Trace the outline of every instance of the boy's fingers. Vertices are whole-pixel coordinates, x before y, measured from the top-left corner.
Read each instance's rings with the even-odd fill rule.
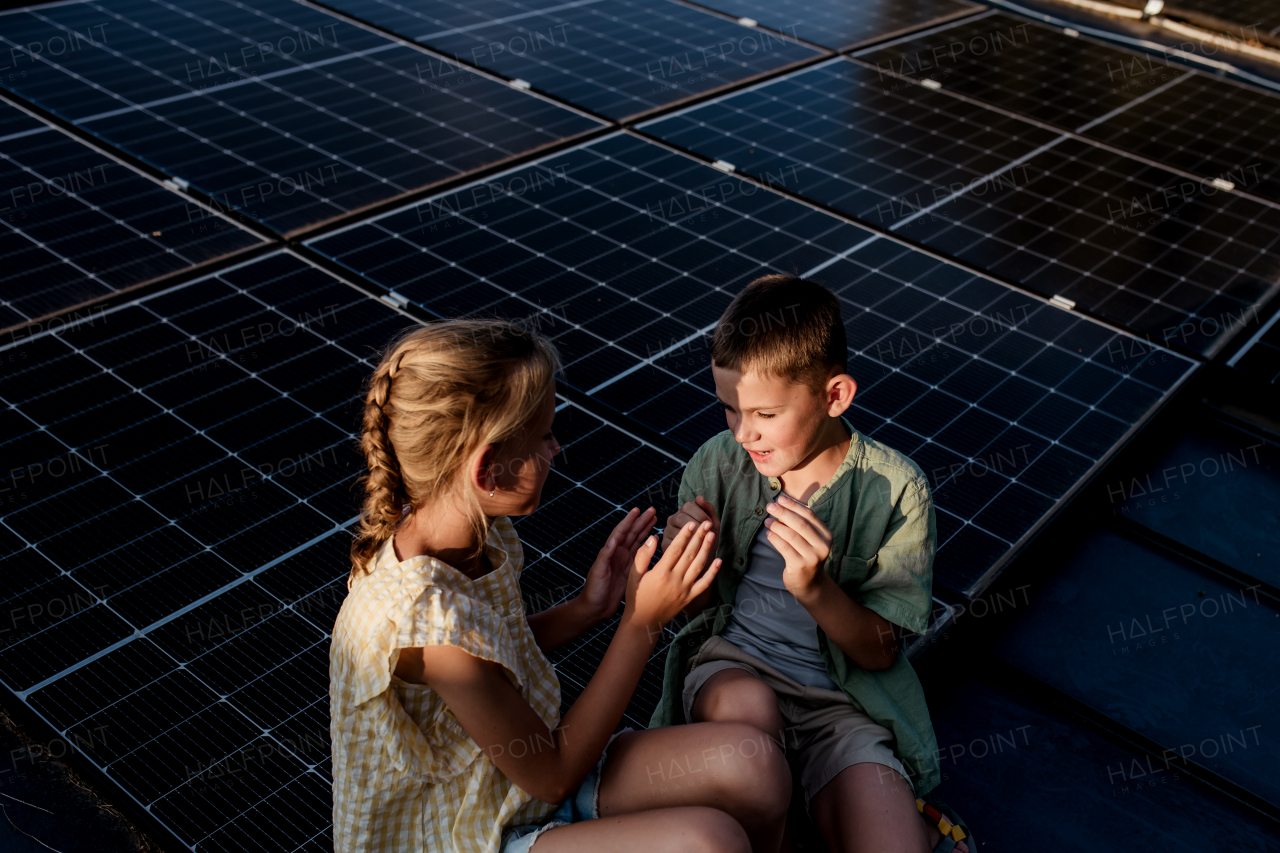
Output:
[[[690,590],[690,600],[692,600],[707,590],[717,574],[722,562],[718,557],[711,564],[706,571],[694,584]]]
[[[790,543],[771,530],[769,535],[766,538],[770,541],[783,557],[785,561],[799,561],[803,559],[802,557]]]
[[[830,540],[830,534],[809,508],[805,507],[804,511],[807,515],[799,511],[800,504],[796,502],[782,499],[781,495],[779,500],[767,508],[768,513],[796,532],[816,546],[820,544],[825,546]]]
[[[796,554],[806,557],[814,556],[815,552],[812,545],[799,533],[789,526],[776,520],[769,527],[770,532],[785,542]]]
[[[720,525],[717,513],[713,505],[702,496],[700,495],[696,497],[699,504],[709,516],[715,528],[718,529]]]

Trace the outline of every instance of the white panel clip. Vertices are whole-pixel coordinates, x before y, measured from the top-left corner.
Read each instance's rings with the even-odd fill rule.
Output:
[[[920,84],[925,87],[934,90],[940,90],[942,87],[941,83],[931,78],[925,78],[920,81]]]
[[[1074,38],[1078,38],[1080,36],[1080,32],[1078,30],[1071,28],[1064,28],[1063,32],[1066,36]]]
[[[516,78],[510,81],[510,85],[521,90],[527,90],[531,89],[531,84],[523,79]]]
[[[1213,185],[1218,188],[1227,191],[1233,191],[1236,185],[1232,182],[1222,178],[1214,178],[1212,182]]]
[[[1143,10],[1143,15],[1146,17],[1150,17],[1158,14],[1164,9],[1164,0],[1148,0]]]
[[[1075,302],[1060,295],[1056,295],[1049,299],[1050,303],[1067,310],[1072,310],[1075,306]]]
[[[711,164],[713,167],[727,173],[732,173],[736,171],[736,167],[732,164],[724,160],[717,160]]]
[[[753,28],[758,26],[758,21],[748,17],[740,17],[737,21],[740,25]]]
[[[173,189],[186,192],[190,186],[188,181],[174,176],[173,178],[163,181],[163,183]]]
[[[382,296],[381,299],[396,308],[404,308],[409,304],[409,300],[405,297],[393,291]]]

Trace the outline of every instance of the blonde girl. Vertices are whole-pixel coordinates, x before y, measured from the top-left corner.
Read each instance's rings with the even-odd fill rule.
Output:
[[[518,583],[524,555],[509,517],[533,513],[558,445],[554,436],[556,351],[546,338],[502,320],[458,320],[417,327],[391,343],[369,381],[361,441],[368,463],[365,506],[353,547],[349,590],[334,627],[330,666],[335,850],[489,853],[712,851],[777,853],[792,784],[785,759],[769,736],[746,724],[709,722],[613,735],[665,624],[709,585],[718,568],[709,524],[688,524],[652,569],[654,509],[632,509],[612,531],[575,599],[534,615],[525,614]],[[615,613],[626,600],[612,643],[587,687],[561,720],[559,683],[545,653]]]

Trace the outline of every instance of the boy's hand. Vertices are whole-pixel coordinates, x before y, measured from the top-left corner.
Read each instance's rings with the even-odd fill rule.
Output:
[[[589,570],[580,597],[589,619],[602,621],[613,616],[622,602],[627,585],[633,562],[646,534],[652,529],[657,511],[652,506],[642,513],[633,507],[614,529]]]
[[[683,527],[690,522],[700,525],[704,521],[711,521],[711,530],[718,538],[720,531],[720,523],[715,508],[703,496],[699,495],[694,500],[687,502],[675,513],[668,517],[662,540],[662,549],[664,554]]]
[[[780,494],[777,502],[766,504],[766,510],[770,516],[764,522],[769,531],[766,538],[785,558],[783,577],[785,587],[801,602],[815,593],[825,576],[818,570],[830,554],[832,535],[809,507]]]

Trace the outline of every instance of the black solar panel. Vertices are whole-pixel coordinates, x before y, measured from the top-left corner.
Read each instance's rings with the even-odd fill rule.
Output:
[[[977,11],[983,7],[962,0],[862,0],[856,3],[845,0],[714,0],[699,0],[700,4],[735,16],[753,18],[765,26],[835,50],[842,50]]]
[[[389,0],[336,0],[328,5],[442,51],[454,60],[432,63],[424,75],[445,85],[470,74],[467,63],[483,67],[613,119],[623,119],[813,57],[818,52],[772,33],[746,28],[731,21],[668,0],[580,0],[576,2],[520,2],[516,0],[485,0],[477,3],[455,0],[410,6]]]
[[[1280,383],[1280,322],[1280,314],[1273,314],[1270,319],[1262,324],[1227,363],[1260,378],[1270,384]]]
[[[428,70],[439,58],[296,2],[265,0],[248,5],[229,0],[209,0],[193,12],[156,0],[109,0],[105,2],[42,6],[0,16],[0,41],[23,66],[26,76],[3,75],[0,84],[217,199],[285,234],[598,127],[596,120],[480,75],[435,80]]]
[[[856,428],[911,456],[930,476],[938,509],[939,545],[935,577],[955,590],[972,591],[990,581],[991,571],[1193,367],[1193,363],[1023,294],[625,133],[541,160],[528,170],[496,176],[476,197],[468,187],[314,241],[312,247],[440,316],[498,314],[543,329],[565,354],[568,382],[691,451],[726,426],[710,377],[707,336],[732,295],[749,280],[768,271],[794,271],[817,278],[842,296],[850,343],[850,370],[860,386],[851,418]],[[516,177],[529,182],[527,193],[509,191]],[[534,190],[530,169],[550,175]]]
[[[879,74],[934,79],[946,89],[1070,131],[1079,129],[1086,135],[1167,166],[1199,176],[1229,180],[1239,191],[1280,203],[1280,95],[1189,69],[1161,55],[1141,54],[1066,33],[1060,29],[999,14],[988,14],[922,35],[857,54],[859,59],[874,66]],[[1206,185],[1196,193],[1218,191]],[[890,78],[885,85],[890,89],[898,82]]]
[[[1045,128],[909,83],[892,84],[873,68],[838,59],[643,125],[643,130],[757,176],[796,169],[801,194],[1007,278],[1046,296],[1063,298],[1110,321],[1199,352],[1212,353],[1241,328],[1244,317],[1276,288],[1275,246],[1280,240],[1280,210],[1233,192],[1179,192],[1186,178]]]
[[[17,465],[0,525],[5,613],[15,613],[0,655],[0,680],[186,844],[209,850],[293,850],[327,842],[330,807],[327,652],[329,630],[346,591],[346,528],[358,511],[351,480],[361,466],[352,438],[357,393],[374,349],[412,320],[289,254],[276,254],[102,313],[96,326],[27,338],[0,351],[25,353],[23,367],[0,376],[6,423],[4,450]],[[622,507],[657,505],[667,512],[683,460],[565,402],[554,425],[563,446],[536,514],[517,521],[527,561],[521,578],[527,610],[539,610],[575,593]],[[613,631],[607,623],[557,653],[566,705],[581,691]],[[659,696],[663,641],[623,722],[643,728]]]
[[[11,326],[261,243],[261,238],[170,190],[13,107],[0,102],[0,260],[0,328]]]
[[[1255,40],[1258,33],[1268,33],[1274,35],[1280,31],[1280,11],[1271,0],[1177,0],[1165,4],[1169,11],[1183,10],[1211,16],[1229,24],[1238,25],[1227,34],[1244,41]]]

